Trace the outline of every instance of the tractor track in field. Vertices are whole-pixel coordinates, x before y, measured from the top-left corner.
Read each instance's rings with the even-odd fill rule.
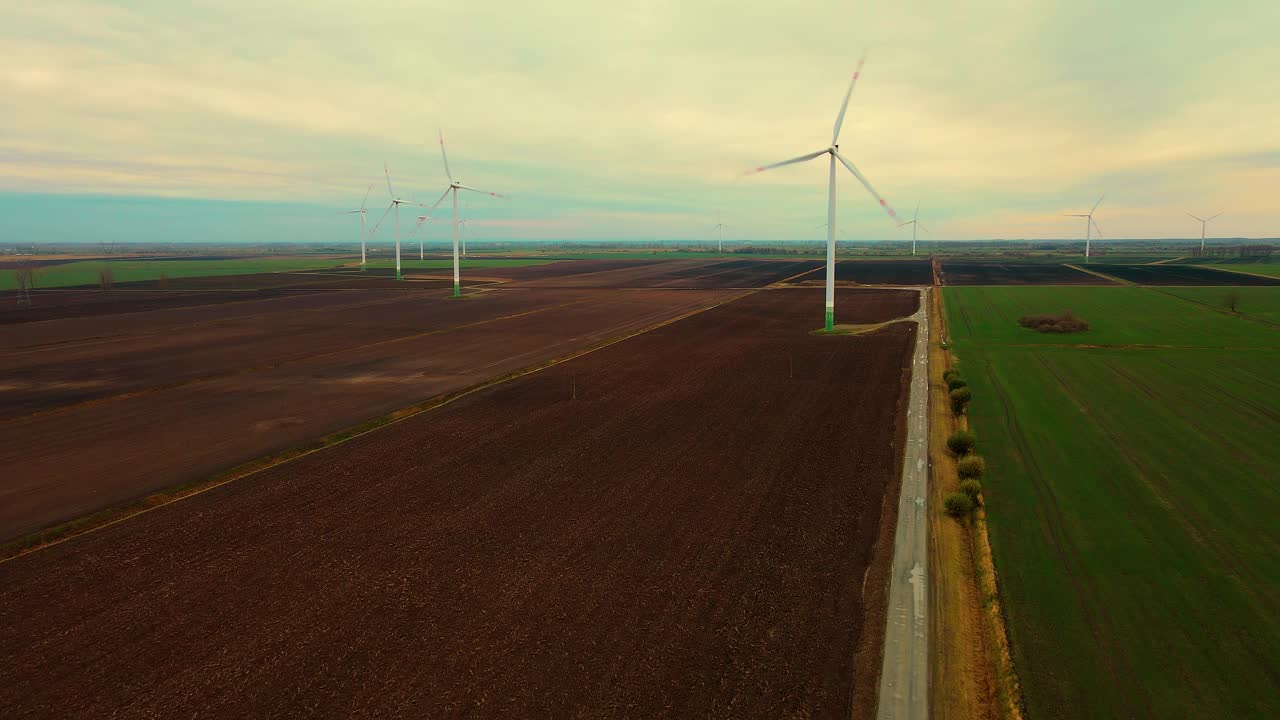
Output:
[[[1107,652],[1101,653],[1104,662],[1115,672],[1124,673],[1120,676],[1135,677],[1135,668],[1125,646],[1110,640],[1122,636],[1116,632],[1116,623],[1106,609],[1095,581],[1077,547],[1065,531],[1065,519],[1055,494],[1049,485],[1042,480],[1037,469],[1035,474],[1037,486],[1045,488],[1046,496],[1051,502],[1061,530],[1062,545],[1058,549],[1066,549],[1076,570],[1068,574],[1077,590],[1077,595],[1082,599],[1095,641],[1100,648],[1106,648]],[[1032,352],[1032,356],[1054,380],[1063,396],[1069,398],[1083,414],[1088,414],[1086,409],[1076,400],[1068,385],[1056,371],[1046,362],[1040,353]],[[1127,703],[1129,717],[1143,717],[1141,709],[1152,707],[1146,688],[1137,685],[1134,692],[1143,696],[1143,701],[1135,705],[1132,701]],[[1024,445],[1019,452],[1031,452]]]
[[[1040,507],[1045,513],[1044,532],[1058,556],[1065,576],[1074,588],[1095,643],[1100,647],[1107,646],[1102,628],[1113,623],[1104,620],[1106,613],[1099,605],[1096,589],[1087,577],[1087,570],[1065,529],[1065,517],[1053,489],[1044,481],[1033,451],[1026,441],[1011,400],[1004,389],[987,358],[983,356],[985,371],[991,380],[1002,409],[1017,454],[1027,471],[1025,475],[1031,482],[1040,500]],[[1102,653],[1103,661],[1113,673],[1122,672],[1116,663],[1117,654]],[[1138,717],[1135,707],[1130,709],[1129,716]],[[1011,632],[1017,626],[1010,625]],[[1036,356],[1037,361],[1044,362]]]

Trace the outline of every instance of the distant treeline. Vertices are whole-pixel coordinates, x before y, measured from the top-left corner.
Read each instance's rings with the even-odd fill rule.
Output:
[[[1271,258],[1275,249],[1275,245],[1245,245],[1227,246],[1218,245],[1206,247],[1203,251],[1199,247],[1193,248],[1192,255],[1196,257],[1225,258],[1245,258],[1267,260]]]

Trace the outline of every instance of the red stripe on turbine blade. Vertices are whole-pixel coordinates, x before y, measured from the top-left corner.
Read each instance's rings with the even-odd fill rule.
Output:
[[[886,206],[886,201],[882,198],[879,199],[879,204],[882,206]]]
[[[853,76],[853,79],[856,80],[859,78],[860,72],[855,72]]]

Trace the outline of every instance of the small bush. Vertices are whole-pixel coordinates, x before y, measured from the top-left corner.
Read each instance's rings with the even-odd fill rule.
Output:
[[[1084,331],[1089,329],[1088,322],[1076,316],[1073,312],[1069,310],[1059,315],[1032,315],[1024,316],[1018,320],[1019,325],[1042,333],[1071,333]]]
[[[974,479],[966,479],[960,483],[959,489],[961,493],[968,497],[975,506],[979,504],[979,496],[982,490],[981,483]]]
[[[954,368],[949,368],[943,372],[942,376],[943,380],[949,384],[952,380],[959,377],[959,372]]]
[[[967,495],[960,492],[948,494],[944,500],[944,508],[947,514],[956,518],[960,518],[971,512],[974,506],[973,500]]]
[[[970,455],[960,460],[957,467],[959,477],[962,479],[979,479],[984,475],[985,469],[985,462],[982,457],[975,455]]]
[[[947,386],[949,390],[955,390],[961,388],[968,387],[968,382],[957,377],[953,377],[947,381]]]
[[[963,456],[969,453],[974,447],[976,443],[976,438],[973,433],[965,430],[957,430],[950,435],[947,440],[947,448],[954,454],[958,456]]]
[[[952,410],[957,415],[962,414],[971,398],[971,391],[966,387],[962,387],[951,391],[949,396]]]

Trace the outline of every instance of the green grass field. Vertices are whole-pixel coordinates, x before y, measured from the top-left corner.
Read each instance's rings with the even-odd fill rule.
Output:
[[[99,284],[99,272],[103,267],[111,269],[114,283],[159,279],[162,274],[170,278],[217,276],[318,269],[333,267],[340,263],[333,258],[255,258],[224,260],[155,260],[83,261],[45,267],[36,270],[35,285],[37,289]],[[15,271],[0,271],[0,290],[16,289]]]
[[[36,289],[68,287],[83,285],[98,286],[100,269],[108,268],[112,271],[114,283],[157,280],[163,275],[171,279],[328,269],[343,264],[354,267],[358,262],[336,260],[332,258],[255,258],[224,260],[157,260],[83,261],[45,267],[36,270],[35,285]],[[546,264],[553,261],[538,259],[467,259],[462,264],[463,269],[475,269]],[[425,269],[452,268],[452,259],[410,260],[406,258],[401,260],[404,269]],[[0,290],[16,289],[16,276],[13,270],[0,270]],[[368,262],[370,268],[394,268],[394,260],[379,260]]]
[[[1280,277],[1280,262],[1270,263],[1206,263],[1202,262],[1197,264],[1216,269],[1255,274],[1273,277]]]
[[[518,267],[550,264],[556,261],[551,259],[473,258],[469,257],[460,261],[460,270],[505,267]],[[402,257],[401,269],[429,269],[452,268],[453,263],[451,258],[429,258],[422,260],[415,258]],[[368,260],[366,267],[373,268],[394,268],[395,264],[394,259]],[[357,262],[349,265],[358,266]]]
[[[1280,491],[1280,371],[1280,330],[1263,321],[1231,315],[1198,303],[1199,288],[1081,287],[949,287],[944,290],[953,349],[974,393],[969,415],[988,465],[985,494],[992,545],[1029,718],[1140,717],[1259,718],[1280,716]],[[1093,327],[1075,335],[1044,336],[1016,325],[1022,314],[1072,309]],[[1280,306],[1280,288],[1240,288],[1259,308]]]
[[[1186,287],[1161,287],[1162,291],[1220,310],[1226,310],[1226,299],[1229,294],[1234,293],[1238,296],[1237,312],[1247,317],[1264,320],[1274,323],[1280,323],[1280,288],[1272,287]]]

